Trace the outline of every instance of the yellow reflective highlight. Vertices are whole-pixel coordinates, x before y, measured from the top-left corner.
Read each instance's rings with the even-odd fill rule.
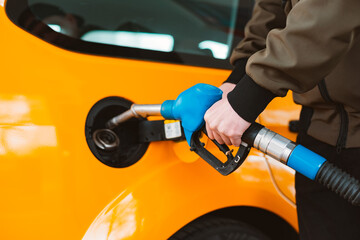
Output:
[[[56,147],[57,143],[55,128],[54,126],[15,126],[11,127],[7,126],[0,126],[0,155],[12,154],[20,156],[30,154],[34,151],[42,147]]]
[[[87,234],[84,239],[92,240],[105,239],[112,240],[112,239],[116,240],[125,239],[132,236],[135,232],[137,228],[136,213],[137,201],[133,197],[131,193],[124,198],[113,208],[108,208],[100,214],[97,218],[97,223],[90,227],[92,234]]]

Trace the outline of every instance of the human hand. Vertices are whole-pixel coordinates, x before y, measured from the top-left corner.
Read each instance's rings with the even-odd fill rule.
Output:
[[[208,137],[213,140],[214,139],[221,144],[233,145],[237,147],[240,146],[242,136],[245,131],[251,124],[242,118],[236,113],[228,102],[227,97],[223,97],[222,99],[217,102],[211,107],[207,111],[204,116],[204,119],[206,123],[206,129]]]
[[[232,91],[235,88],[236,84],[230,83],[226,83],[228,82],[224,83],[218,88],[221,89],[223,91],[222,98],[226,98],[228,93]]]

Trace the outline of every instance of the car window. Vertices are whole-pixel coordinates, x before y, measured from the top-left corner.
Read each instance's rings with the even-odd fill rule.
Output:
[[[7,0],[6,9],[9,17],[16,24],[35,35],[48,42],[70,50],[88,53],[152,60],[224,68],[229,68],[228,60],[232,46],[243,36],[244,26],[251,14],[253,0],[117,0],[21,0]]]

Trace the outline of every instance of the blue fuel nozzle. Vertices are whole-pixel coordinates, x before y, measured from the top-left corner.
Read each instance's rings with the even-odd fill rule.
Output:
[[[191,138],[194,132],[200,129],[204,124],[204,116],[207,110],[216,102],[222,98],[222,91],[218,88],[214,86],[207,84],[199,83],[181,93],[176,100],[170,100],[164,101],[161,107],[161,115],[166,119],[174,119],[182,121],[182,125],[184,129],[185,137],[189,145],[190,145]]]

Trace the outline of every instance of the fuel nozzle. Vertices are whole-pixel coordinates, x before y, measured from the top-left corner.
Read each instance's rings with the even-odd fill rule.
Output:
[[[100,129],[96,130],[93,134],[93,140],[97,147],[103,150],[108,151],[114,151],[119,147],[120,143],[119,139],[117,134],[112,130],[122,123],[127,121],[132,118],[145,118],[148,116],[160,116],[161,104],[132,104],[130,108],[126,111],[112,118],[106,122],[106,129]]]
[[[107,145],[104,136],[110,135],[110,131],[122,123],[127,121],[132,118],[145,118],[149,116],[162,116],[166,119],[181,120],[187,142],[190,146],[192,136],[194,132],[200,130],[204,123],[203,117],[208,108],[209,108],[217,101],[221,99],[222,91],[216,87],[206,84],[200,83],[186,90],[179,95],[176,100],[167,100],[160,104],[134,104],[126,111],[108,120],[105,125],[107,129],[107,131],[94,132],[93,138],[98,140],[95,144],[98,148],[111,151],[115,149],[112,144]]]
[[[120,124],[132,118],[145,118],[149,116],[161,116],[161,104],[132,104],[132,105],[129,110],[126,111],[112,118],[106,123],[106,127],[110,129],[114,129],[116,127]]]

